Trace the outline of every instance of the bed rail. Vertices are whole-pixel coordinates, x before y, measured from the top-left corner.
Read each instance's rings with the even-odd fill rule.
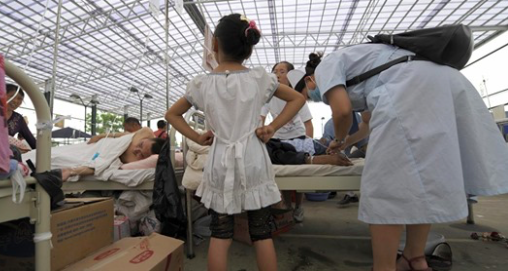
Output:
[[[37,144],[36,155],[37,159],[36,168],[36,172],[43,172],[50,169],[51,133],[52,122],[49,107],[44,97],[39,89],[34,82],[25,72],[18,68],[7,60],[5,60],[5,70],[6,74],[24,89],[27,94],[30,98],[35,108],[37,119]],[[36,184],[36,192],[35,208],[37,212],[35,224],[35,236],[39,236],[50,233],[50,200],[49,196],[41,186]],[[35,243],[35,268],[39,271],[49,271],[51,255],[50,239],[40,237],[39,241]]]

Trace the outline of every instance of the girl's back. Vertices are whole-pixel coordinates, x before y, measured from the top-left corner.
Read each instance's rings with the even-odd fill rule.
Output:
[[[259,124],[260,119],[259,114],[264,103],[269,100],[278,86],[277,79],[261,68],[243,70],[219,73],[220,72],[199,76],[192,80],[188,87],[186,96],[193,105],[205,112],[208,123],[216,136],[229,141],[235,141],[247,133],[253,133],[253,131]]]
[[[202,196],[202,201],[207,208],[211,208],[220,213],[237,213],[247,210],[253,210],[265,207],[268,202],[272,203],[278,201],[278,190],[273,180],[273,173],[265,145],[256,137],[255,130],[260,126],[260,118],[259,113],[263,105],[268,102],[279,85],[275,76],[267,73],[262,67],[254,69],[215,73],[199,76],[192,80],[187,89],[185,98],[196,107],[204,112],[208,123],[215,136],[215,141],[211,148],[205,169],[203,183],[198,189],[197,194]]]

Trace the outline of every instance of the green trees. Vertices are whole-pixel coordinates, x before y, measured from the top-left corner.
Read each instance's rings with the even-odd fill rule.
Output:
[[[123,116],[111,113],[98,113],[96,121],[96,133],[99,134],[106,133],[109,127],[109,132],[118,132],[123,131]],[[91,114],[86,114],[86,132],[91,134]]]

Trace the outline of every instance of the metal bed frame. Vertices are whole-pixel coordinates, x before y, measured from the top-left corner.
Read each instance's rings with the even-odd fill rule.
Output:
[[[51,251],[50,242],[51,238],[47,236],[50,231],[50,200],[49,196],[41,186],[37,184],[36,180],[31,177],[25,178],[27,185],[35,185],[35,190],[26,192],[22,204],[14,204],[11,199],[12,193],[11,182],[7,180],[0,181],[0,207],[2,211],[0,213],[0,223],[27,217],[30,217],[30,223],[35,224],[35,229],[34,242],[37,235],[39,240],[35,242],[35,268],[39,271],[50,271],[50,255]],[[37,116],[38,123],[45,127],[37,130],[37,144],[36,155],[37,159],[36,168],[36,172],[43,172],[50,169],[51,135],[51,117],[48,104],[41,92],[30,77],[23,71],[12,64],[7,60],[5,60],[5,70],[6,74],[25,90],[33,103]]]

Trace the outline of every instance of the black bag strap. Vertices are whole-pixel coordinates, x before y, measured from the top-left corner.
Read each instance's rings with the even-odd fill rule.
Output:
[[[346,81],[346,87],[349,87],[360,83],[381,72],[386,70],[392,66],[400,63],[407,62],[414,60],[428,60],[420,56],[414,55],[408,55],[393,60],[377,67],[370,70],[364,73],[354,77],[353,78]]]

